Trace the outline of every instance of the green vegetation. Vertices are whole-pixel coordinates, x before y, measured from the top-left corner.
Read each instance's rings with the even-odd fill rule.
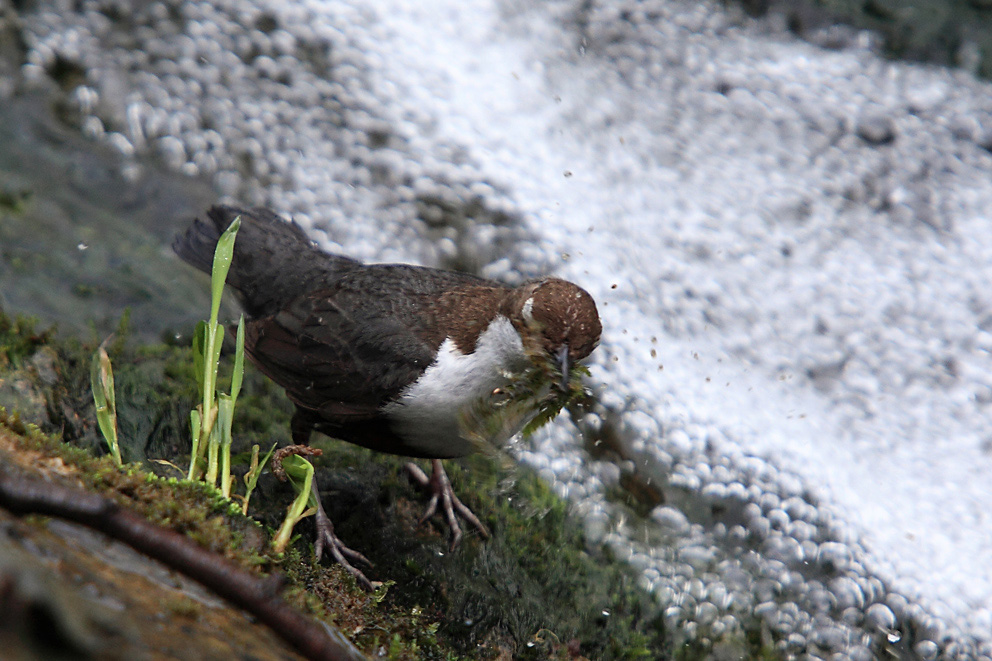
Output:
[[[317,512],[318,504],[311,488],[314,477],[314,467],[310,462],[298,455],[292,455],[282,460],[282,467],[287,477],[297,492],[297,496],[287,510],[286,518],[280,527],[272,543],[273,550],[280,554],[284,552],[290,540],[294,527],[300,520]]]
[[[106,348],[106,339],[98,348],[93,357],[91,372],[91,387],[94,399],[96,416],[100,430],[107,443],[115,462],[118,467],[122,466],[122,460],[118,442],[115,392],[112,367]]]
[[[198,322],[193,337],[193,363],[201,402],[190,413],[192,447],[187,475],[189,481],[202,480],[215,488],[220,480],[220,495],[230,500],[235,479],[231,473],[233,430],[235,406],[243,384],[245,359],[244,344],[244,314],[241,315],[237,329],[230,393],[218,392],[218,378],[224,331],[218,320],[221,301],[226,280],[232,261],[235,241],[240,225],[240,217],[234,220],[217,242],[211,275],[211,304],[209,320]],[[118,439],[116,400],[112,364],[106,348],[110,337],[97,348],[92,358],[91,387],[98,425],[117,466],[123,466]],[[283,469],[298,492],[273,543],[273,549],[282,554],[289,541],[295,524],[316,511],[317,504],[311,490],[314,468],[303,457],[291,456],[283,461]],[[274,443],[264,460],[259,462],[259,445],[253,446],[250,466],[243,479],[246,487],[245,496],[236,496],[242,500],[242,513],[247,515],[251,494],[256,488],[258,479],[276,448]],[[127,327],[127,311],[120,325],[123,332]],[[168,465],[175,466],[166,460],[157,460]]]
[[[264,458],[259,462],[259,447],[256,443],[252,448],[251,458],[248,470],[243,478],[246,486],[246,492],[242,499],[243,503],[242,514],[247,516],[250,498],[258,483],[258,479],[272,456],[277,445],[274,443]]]
[[[220,304],[227,276],[232,262],[235,239],[240,226],[240,218],[236,218],[218,240],[211,275],[211,305],[209,321],[198,323],[194,335],[194,363],[199,379],[201,402],[190,415],[193,445],[187,477],[192,480],[204,475],[207,482],[216,486],[220,464],[221,492],[229,498],[233,481],[230,472],[231,437],[235,403],[242,387],[244,368],[244,315],[240,318],[237,332],[235,360],[230,394],[217,392],[217,379],[224,329],[218,322]]]

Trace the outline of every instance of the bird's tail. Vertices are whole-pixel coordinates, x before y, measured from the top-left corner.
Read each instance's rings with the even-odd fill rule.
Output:
[[[255,317],[273,314],[298,295],[332,281],[340,270],[356,263],[351,259],[322,252],[310,240],[299,226],[264,208],[245,209],[228,206],[213,206],[206,212],[206,219],[196,218],[186,231],[176,236],[172,248],[180,258],[205,273],[210,273],[218,238],[239,215],[242,223],[236,238],[232,262],[226,283],[238,291],[249,315]]]

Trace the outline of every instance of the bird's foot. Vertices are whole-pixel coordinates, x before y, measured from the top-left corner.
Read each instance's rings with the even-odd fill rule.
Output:
[[[325,547],[329,550],[332,556],[348,573],[352,574],[360,586],[368,591],[372,591],[374,586],[362,572],[353,566],[349,560],[363,563],[370,567],[372,563],[362,554],[344,545],[334,532],[333,525],[323,507],[315,478],[311,483],[312,493],[317,503],[315,552],[317,561],[321,560]],[[321,450],[298,444],[285,447],[277,451],[273,457],[272,463],[273,471],[279,479],[284,481],[287,479],[282,464],[282,459],[294,454],[306,457],[321,455]]]
[[[352,565],[350,561],[359,562],[371,568],[373,564],[362,554],[344,545],[334,532],[333,525],[330,519],[326,514],[322,505],[315,480],[312,484],[312,489],[318,504],[318,509],[316,515],[316,528],[317,532],[315,546],[316,557],[319,562],[326,547],[334,559],[349,573],[353,576],[361,587],[368,591],[372,591],[374,587],[371,581],[358,569]]]
[[[489,531],[473,512],[459,500],[454,493],[447,475],[439,459],[433,459],[432,464],[432,474],[429,478],[420,467],[413,463],[407,463],[405,467],[410,476],[423,487],[431,491],[431,497],[428,505],[419,522],[421,525],[437,512],[439,501],[450,528],[452,536],[450,550],[454,550],[460,542],[462,537],[462,530],[456,516],[460,516],[479,531],[483,538],[488,539],[490,535]]]

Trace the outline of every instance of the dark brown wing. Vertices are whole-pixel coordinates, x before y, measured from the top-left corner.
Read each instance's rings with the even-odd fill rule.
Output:
[[[261,371],[285,388],[290,399],[300,407],[314,411],[330,421],[344,422],[372,418],[386,401],[397,396],[404,387],[418,378],[434,358],[437,349],[394,316],[377,314],[365,308],[342,304],[337,298],[349,298],[339,292],[325,290],[302,296],[276,315],[250,321],[246,327],[246,348],[249,356]]]
[[[374,417],[382,405],[398,396],[402,389],[417,379],[433,361],[441,344],[447,336],[451,310],[442,301],[449,301],[451,292],[469,285],[491,291],[489,308],[495,315],[496,301],[507,288],[468,275],[403,265],[357,266],[333,283],[294,299],[278,313],[249,321],[246,327],[246,350],[251,359],[267,375],[285,388],[290,399],[299,406],[315,412],[331,423],[353,422]]]

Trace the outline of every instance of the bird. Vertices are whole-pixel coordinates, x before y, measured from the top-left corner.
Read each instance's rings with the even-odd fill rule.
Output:
[[[455,495],[441,460],[467,456],[486,444],[504,443],[537,416],[554,417],[570,394],[575,368],[598,344],[603,327],[592,295],[572,282],[548,276],[514,286],[464,273],[408,264],[366,264],[347,256],[323,251],[294,220],[286,220],[270,209],[215,205],[175,237],[172,250],[186,263],[209,274],[218,238],[236,219],[241,218],[226,284],[235,291],[245,312],[244,354],[261,372],[283,388],[295,407],[290,426],[294,444],[307,445],[314,431],[380,452],[431,460],[432,476],[410,463],[409,474],[432,494],[422,522],[434,515],[440,505],[451,530],[453,550],[462,537],[458,515],[488,539],[488,529]],[[319,562],[324,548],[367,590],[372,582],[349,561],[372,564],[337,538],[314,481],[313,491],[317,501],[315,553]]]

